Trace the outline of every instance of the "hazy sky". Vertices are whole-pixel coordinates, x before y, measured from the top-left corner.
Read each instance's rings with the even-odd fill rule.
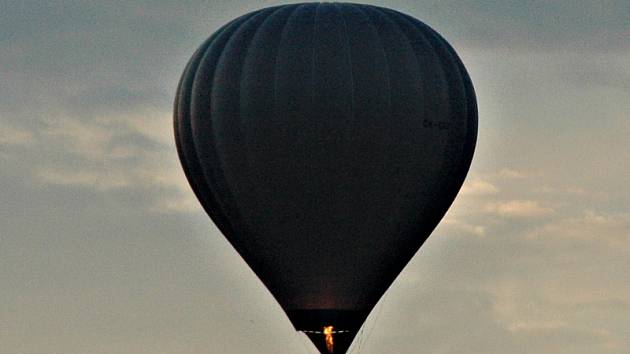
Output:
[[[276,1],[45,1],[1,0],[0,15],[0,354],[36,354],[313,353],[306,338],[294,332],[279,306],[202,211],[181,171],[172,136],[171,109],[178,78],[196,47],[219,26],[242,13],[281,3]],[[630,353],[630,341],[630,113],[630,3],[626,1],[407,1],[370,2],[404,11],[426,22],[448,39],[458,52],[473,78],[479,102],[479,143],[467,182],[446,217],[371,314],[353,350],[365,354],[418,353]]]

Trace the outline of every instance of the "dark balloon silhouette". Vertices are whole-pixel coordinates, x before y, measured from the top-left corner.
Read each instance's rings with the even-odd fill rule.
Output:
[[[182,75],[175,102],[175,134],[180,160],[194,192],[213,221],[275,297],[297,330],[305,332],[322,353],[345,353],[372,308],[436,226],[453,201],[469,169],[477,135],[477,106],[471,81],[456,53],[442,37],[419,20],[386,8],[358,4],[310,3],[267,8],[242,16],[218,30],[195,53]]]

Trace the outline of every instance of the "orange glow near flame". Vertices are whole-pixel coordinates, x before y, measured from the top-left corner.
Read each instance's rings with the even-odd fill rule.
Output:
[[[326,346],[329,353],[333,353],[334,340],[333,339],[333,326],[327,326],[323,328],[323,333],[325,336]]]

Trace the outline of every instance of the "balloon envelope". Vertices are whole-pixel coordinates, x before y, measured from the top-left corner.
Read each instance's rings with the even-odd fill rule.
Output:
[[[359,4],[314,3],[281,6],[260,10],[235,19],[212,35],[195,53],[183,73],[175,101],[175,135],[180,158],[190,184],[208,214],[281,305],[297,330],[306,331],[323,354],[329,350],[324,341],[323,326],[335,326],[335,353],[344,353],[372,308],[443,217],[464,180],[472,158],[477,132],[477,109],[473,88],[466,70],[450,45],[432,29],[414,18],[389,9]]]

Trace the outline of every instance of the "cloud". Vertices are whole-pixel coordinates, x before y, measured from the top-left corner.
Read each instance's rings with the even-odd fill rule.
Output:
[[[585,188],[570,186],[555,187],[547,186],[540,186],[537,190],[544,194],[561,195],[565,197],[570,196],[586,197],[589,196],[598,195],[602,196],[602,193],[596,193],[587,191]]]
[[[586,242],[594,246],[602,246],[619,250],[630,250],[630,214],[604,214],[589,210],[579,217],[568,217],[546,225],[542,227],[529,232],[526,236],[531,239],[560,240],[564,239],[567,242],[578,242],[582,243]]]
[[[621,310],[621,314],[628,314],[628,309],[615,309],[609,306],[589,307],[593,300],[601,301],[605,296],[594,294],[586,297],[582,294],[574,294],[579,296],[572,296],[572,292],[580,288],[589,289],[597,284],[585,279],[576,282],[571,279],[556,279],[555,272],[545,272],[543,268],[528,267],[524,274],[530,277],[512,277],[508,279],[502,279],[489,286],[488,291],[492,299],[492,316],[509,334],[515,342],[523,341],[535,344],[538,352],[558,351],[582,353],[586,346],[593,347],[587,352],[618,349],[624,342],[617,329],[617,316],[610,315]],[[595,318],[609,318],[608,322],[587,322]],[[583,312],[586,307],[590,308],[591,313],[585,317]],[[540,260],[544,266],[549,266],[545,258],[541,256]],[[545,286],[545,284],[556,281],[557,286]],[[577,263],[573,265],[581,269],[585,266]]]
[[[526,176],[523,172],[516,170],[508,168],[503,168],[498,172],[498,176],[502,178],[509,179],[518,179],[523,178]]]
[[[201,205],[192,192],[187,193],[183,192],[173,196],[167,196],[157,199],[155,203],[150,207],[149,211],[156,213],[197,213],[203,210],[202,209]]]
[[[516,321],[512,323],[508,326],[508,330],[513,332],[526,331],[553,331],[558,329],[567,328],[568,326],[565,321],[553,320],[547,321]]]
[[[479,179],[467,179],[460,191],[460,194],[465,195],[472,195],[476,196],[487,195],[493,195],[499,192],[498,188],[491,183],[487,181]]]
[[[124,111],[117,114],[102,114],[88,118],[71,116],[50,117],[32,131],[28,132],[29,136],[37,136],[28,152],[15,152],[24,159],[37,162],[25,167],[36,182],[45,185],[77,188],[98,193],[129,190],[144,193],[142,197],[146,210],[154,212],[191,212],[199,209],[178,161],[172,134],[171,114],[154,109],[140,108],[130,111]]]
[[[542,206],[538,201],[528,200],[509,200],[511,201],[489,203],[484,206],[484,211],[497,214],[503,217],[518,218],[540,218],[547,217],[554,214],[555,212],[553,208]]]
[[[22,129],[9,126],[5,124],[0,131],[0,146],[21,146],[29,144],[33,141],[33,135],[30,131]]]
[[[459,247],[467,250],[450,255],[456,262],[468,264],[468,269],[457,268],[460,273],[456,281],[471,278],[466,286],[486,291],[492,302],[492,318],[507,332],[500,335],[509,338],[511,348],[517,348],[519,343],[535,343],[536,352],[580,353],[593,351],[620,352],[629,345],[621,329],[628,325],[630,285],[622,280],[630,251],[630,215],[626,213],[611,213],[592,209],[587,196],[579,194],[575,203],[556,210],[547,206],[547,202],[525,199],[497,202],[492,207],[491,214],[462,214],[458,223],[485,222],[485,236],[481,238],[451,238],[451,248]],[[486,222],[489,217],[502,213],[506,216],[501,223]],[[516,223],[522,216],[529,226],[522,228]],[[461,261],[465,254],[469,255],[468,261]],[[448,236],[450,229],[442,229]],[[538,221],[544,216],[544,222]]]
[[[475,236],[480,237],[484,237],[486,234],[486,226],[475,224],[467,223],[449,216],[446,216],[440,223],[449,229],[449,232],[456,232]]]
[[[135,147],[149,151],[156,147],[174,147],[174,142],[172,137],[171,114],[149,109],[141,109],[133,111],[121,112],[117,114],[102,115],[89,119],[65,116],[49,118],[45,120],[47,127],[43,133],[51,142],[59,145],[66,150],[85,159],[94,161],[124,158],[133,153],[129,150]],[[127,145],[119,144],[126,139]]]
[[[563,79],[574,84],[589,88],[603,88],[619,90],[626,93],[630,91],[630,86],[627,84],[630,80],[630,73],[627,68],[627,63],[624,59],[630,55],[630,46],[628,46],[617,55],[611,56],[604,53],[599,53],[592,55],[577,55],[570,57],[572,65],[563,67],[561,74]]]
[[[580,0],[569,3],[561,2],[529,1],[525,2],[510,1],[489,3],[485,1],[460,3],[453,1],[453,5],[459,11],[448,11],[453,16],[457,16],[460,20],[455,22],[454,28],[458,29],[458,34],[471,44],[488,48],[500,48],[512,51],[526,50],[531,51],[557,51],[594,52],[629,48],[625,39],[630,33],[630,28],[626,20],[630,15],[630,7],[622,0],[605,1],[605,4]],[[464,16],[474,17],[476,21],[467,21]]]
[[[116,133],[116,130],[88,121],[63,117],[53,118],[48,120],[48,128],[42,133],[54,144],[60,145],[61,149],[73,154],[89,160],[103,160],[109,157],[108,144]]]
[[[36,177],[43,183],[48,184],[66,186],[74,186],[89,187],[99,191],[105,191],[129,187],[131,182],[126,175],[118,173],[99,173],[93,170],[66,170],[60,169],[48,168],[38,171]]]
[[[423,303],[434,296],[446,302],[441,294],[447,289],[468,294],[448,301],[462,303],[458,312],[439,311],[443,317],[475,319],[475,329],[458,329],[454,332],[467,333],[469,345],[485,333],[492,333],[493,343],[476,343],[475,352],[514,352],[526,345],[531,352],[581,353],[596,352],[623,352],[628,346],[625,331],[630,313],[630,286],[624,279],[629,254],[630,218],[627,214],[613,214],[591,211],[580,213],[574,209],[560,209],[540,223],[538,218],[513,221],[509,218],[500,218],[501,222],[488,222],[497,218],[491,214],[460,214],[459,219],[438,229],[447,238],[434,239],[428,246],[442,245],[438,250],[425,250],[423,256],[427,259],[434,252],[438,254],[429,269],[438,273],[432,281],[423,280],[422,288],[431,289],[421,295]],[[461,237],[453,232],[457,226],[485,222],[484,237]],[[450,348],[441,350],[432,346],[430,352],[464,352],[460,342],[453,341]],[[489,302],[490,306],[480,309],[471,308],[480,301]],[[529,225],[524,228],[517,225],[522,221]],[[577,210],[584,206],[577,204]]]

